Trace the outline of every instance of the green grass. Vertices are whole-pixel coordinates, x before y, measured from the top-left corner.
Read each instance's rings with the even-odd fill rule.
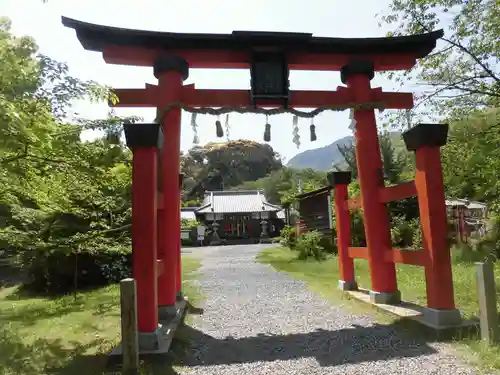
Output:
[[[324,261],[316,261],[312,260],[302,261],[296,259],[297,253],[286,248],[281,247],[265,248],[258,256],[259,262],[269,264],[279,271],[284,272],[297,279],[306,281],[309,288],[337,304],[341,303],[347,308],[360,313],[372,312],[377,320],[387,323],[396,322],[395,317],[376,312],[367,306],[349,299],[337,289],[339,275],[338,258],[333,256]],[[453,272],[456,305],[466,319],[477,316],[478,308],[474,263],[462,263],[453,263]],[[397,265],[398,286],[405,301],[410,301],[422,305],[426,305],[426,297],[424,269],[420,267],[408,265]],[[469,358],[485,368],[500,369],[500,347],[487,347],[478,341],[475,337],[467,336],[454,341],[459,344],[458,349],[465,349]],[[370,284],[368,264],[366,260],[355,260],[355,273],[359,287],[370,289]],[[495,278],[500,286],[500,264],[495,264]],[[500,287],[497,291],[497,303],[500,302]]]
[[[105,367],[107,353],[118,344],[120,339],[119,285],[113,285],[96,290],[57,298],[26,298],[19,293],[17,287],[0,289],[0,375],[21,375],[58,374],[87,375],[102,374]],[[196,271],[200,266],[200,260],[191,256],[183,256],[183,289],[190,302],[196,303],[201,297],[192,281],[196,276]]]

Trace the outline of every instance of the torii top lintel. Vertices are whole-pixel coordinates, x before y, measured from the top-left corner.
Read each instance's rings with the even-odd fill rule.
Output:
[[[234,31],[230,34],[201,34],[158,32],[127,29],[93,24],[62,17],[63,25],[74,29],[83,47],[88,50],[102,52],[106,63],[142,66],[152,66],[155,58],[161,53],[169,52],[183,56],[192,68],[249,68],[251,51],[262,49],[286,52],[289,69],[302,70],[339,70],[352,59],[372,60],[375,71],[409,69],[415,65],[417,59],[427,56],[435,47],[437,39],[443,36],[443,29],[428,33],[408,36],[373,38],[341,38],[315,37],[311,34],[301,33]]]

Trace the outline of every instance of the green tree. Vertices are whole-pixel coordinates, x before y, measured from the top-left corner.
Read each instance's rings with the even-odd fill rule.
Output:
[[[442,151],[443,175],[447,195],[452,197],[473,199],[487,202],[492,210],[497,212],[500,208],[498,201],[500,197],[500,184],[498,178],[500,171],[500,108],[481,111],[477,111],[466,119],[450,121],[449,141]]]
[[[198,146],[191,148],[181,159],[181,170],[185,174],[184,185],[184,200],[201,197],[205,190],[229,189],[248,181],[254,181],[265,176],[271,172],[281,168],[282,164],[278,154],[268,145],[244,140],[237,140],[223,143],[209,143],[202,147]]]
[[[399,133],[394,134],[388,132],[384,132],[379,135],[379,142],[381,157],[383,163],[384,179],[391,184],[397,184],[408,167],[409,159],[406,152],[402,150],[398,150],[394,147],[395,137],[400,137]],[[354,179],[358,179],[358,173],[356,157],[355,142],[342,146],[338,146],[338,148],[345,160],[345,165],[334,166],[334,170],[350,170]]]
[[[418,94],[417,107],[422,112],[435,111],[441,115],[451,115],[459,117],[474,110],[479,106],[484,108],[498,105],[500,101],[500,65],[498,59],[500,48],[500,3],[496,0],[392,0],[388,10],[380,15],[381,22],[395,27],[389,36],[425,33],[440,28],[445,29],[445,34],[439,41],[437,50],[426,58],[420,60],[415,69],[402,75],[389,74],[402,82],[406,79],[418,81],[422,93]]]
[[[2,73],[0,80],[0,245],[6,253],[20,255],[28,267],[47,267],[46,260],[58,254],[67,254],[75,257],[82,252],[91,252],[97,254],[115,249],[130,251],[130,237],[127,230],[130,222],[130,152],[124,148],[116,137],[124,120],[135,122],[136,118],[124,119],[111,114],[107,119],[98,121],[70,120],[67,115],[73,99],[101,100],[114,99],[107,88],[90,81],[82,81],[69,75],[67,66],[38,53],[35,42],[30,37],[16,37],[11,34],[9,21],[3,18],[0,24],[0,55],[2,62]],[[105,131],[105,136],[90,142],[81,142],[81,132],[88,129]]]

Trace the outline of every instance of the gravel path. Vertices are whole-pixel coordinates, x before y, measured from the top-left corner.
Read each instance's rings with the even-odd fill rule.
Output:
[[[206,297],[204,315],[195,317],[191,330],[193,345],[180,374],[202,374],[206,375],[245,374],[293,375],[298,374],[378,374],[420,374],[424,375],[475,374],[480,372],[465,365],[451,354],[446,353],[444,344],[432,344],[400,334],[390,326],[378,325],[368,316],[352,315],[340,306],[331,305],[307,289],[304,283],[274,270],[270,266],[256,263],[254,259],[263,245],[217,247],[198,249],[203,258],[200,281],[201,290]]]

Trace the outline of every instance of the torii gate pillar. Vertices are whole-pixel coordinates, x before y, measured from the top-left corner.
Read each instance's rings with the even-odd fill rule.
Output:
[[[392,248],[388,213],[384,203],[377,199],[379,188],[384,185],[383,172],[383,166],[381,158],[375,114],[373,109],[354,110],[354,118],[356,122],[356,154],[363,211],[371,281],[370,299],[376,303],[398,303],[400,299],[400,293],[397,288],[395,263],[384,260],[385,251]],[[341,71],[341,79],[353,92],[356,99],[368,102],[372,100],[372,93],[370,82],[374,75],[374,69],[372,61],[352,61],[344,66]]]
[[[158,95],[159,107],[158,116],[164,132],[164,136],[161,159],[161,166],[163,197],[163,209],[159,212],[162,216],[159,239],[160,243],[158,258],[163,260],[164,270],[158,281],[158,295],[159,315],[160,319],[167,319],[176,314],[176,306],[177,294],[180,290],[181,284],[178,276],[180,269],[180,207],[180,188],[179,183],[180,161],[181,117],[181,109],[178,107],[165,111],[166,107],[173,102],[181,102],[183,81],[189,77],[189,67],[187,62],[184,58],[170,54],[163,54],[156,58],[153,65],[155,76],[158,80]]]

